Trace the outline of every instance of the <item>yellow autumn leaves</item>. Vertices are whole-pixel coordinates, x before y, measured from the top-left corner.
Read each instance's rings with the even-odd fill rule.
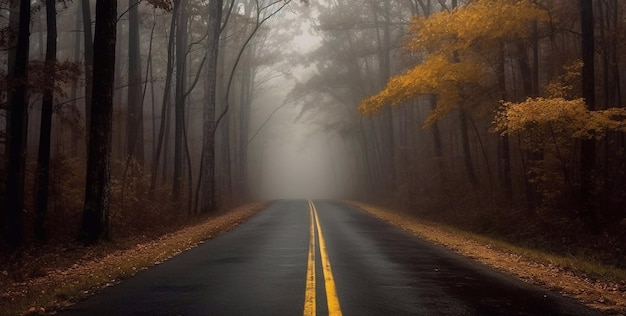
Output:
[[[583,65],[581,61],[577,60],[573,64],[564,66],[564,74],[546,85],[545,90],[549,97],[545,98],[529,98],[522,102],[517,103],[511,102],[502,102],[502,108],[497,112],[494,122],[494,130],[503,134],[524,134],[533,138],[530,134],[536,134],[537,131],[542,130],[554,137],[559,136],[565,138],[594,138],[599,139],[604,137],[608,132],[617,131],[626,132],[626,108],[611,108],[604,110],[591,111],[587,109],[584,99],[580,98],[581,71]],[[536,138],[534,142],[540,142]]]
[[[455,63],[440,55],[433,55],[421,64],[401,75],[392,77],[384,90],[373,96],[363,100],[357,111],[362,115],[373,115],[379,113],[385,105],[399,105],[419,95],[430,94],[435,94],[439,96],[436,110],[431,117],[439,117],[456,107],[460,100],[458,85],[479,82],[482,76],[480,69],[476,64],[463,62]],[[430,124],[431,119],[425,123]]]
[[[418,51],[425,50],[431,53],[444,54],[451,54],[457,52],[462,52],[474,45],[489,44],[494,40],[509,40],[529,36],[528,22],[536,20],[541,21],[548,21],[549,17],[546,11],[536,8],[529,0],[480,0],[469,3],[467,6],[450,11],[442,11],[427,18],[415,16],[409,28],[411,39],[405,46],[409,51]]]
[[[409,70],[405,74],[393,77],[388,82],[385,89],[362,101],[358,109],[360,115],[374,115],[380,112],[383,107],[391,105],[399,105],[419,95],[434,94],[438,96],[437,106],[425,123],[426,126],[443,117],[451,110],[458,107],[461,100],[461,87],[465,87],[482,84],[492,71],[487,61],[481,59],[480,50],[498,41],[526,36],[531,21],[548,19],[546,12],[538,9],[529,1],[493,0],[479,0],[450,12],[446,11],[435,14],[428,18],[418,17],[414,18],[408,31],[411,38],[404,47],[409,51],[416,54],[426,54],[426,60]]]
[[[530,26],[535,22],[545,22],[549,20],[547,12],[538,8],[529,0],[475,0],[464,7],[449,11],[442,11],[427,18],[421,17],[414,18],[408,30],[410,39],[404,47],[410,52],[427,56],[424,61],[403,74],[390,78],[384,90],[363,100],[357,110],[364,116],[377,114],[386,106],[397,106],[420,95],[434,94],[438,96],[436,106],[424,124],[425,128],[442,118],[452,110],[461,106],[466,92],[477,90],[471,88],[490,84],[484,81],[494,77],[494,70],[487,56],[487,52],[499,49],[506,43],[514,40],[528,38]],[[548,98],[531,98],[519,103],[504,102],[494,120],[494,129],[502,134],[519,133],[533,129],[550,128],[551,132],[570,138],[600,138],[610,131],[626,131],[626,111],[618,107],[600,111],[587,111],[584,100],[579,98],[581,61],[577,62],[564,68],[564,74],[545,87]]]
[[[533,130],[546,130],[546,133],[561,135],[570,138],[603,138],[607,132],[616,131],[626,132],[626,109],[618,108],[596,111],[587,110],[584,100],[580,98],[573,100],[568,100],[561,98],[529,98],[523,102],[518,103],[504,102],[503,108],[496,116],[494,122],[496,129],[504,134],[523,133]]]

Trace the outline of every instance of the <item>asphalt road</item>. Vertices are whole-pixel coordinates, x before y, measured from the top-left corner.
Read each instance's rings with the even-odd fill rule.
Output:
[[[572,300],[527,284],[415,237],[352,207],[333,201],[286,200],[277,202],[235,229],[118,284],[84,300],[60,314],[65,315],[301,315],[305,314],[384,315],[601,315]]]

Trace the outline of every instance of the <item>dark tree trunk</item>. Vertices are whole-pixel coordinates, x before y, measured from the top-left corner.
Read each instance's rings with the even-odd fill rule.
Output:
[[[96,5],[96,19],[94,49],[98,56],[94,59],[91,122],[89,133],[89,143],[85,200],[80,238],[87,244],[92,244],[103,238],[109,238],[109,207],[110,185],[110,165],[112,145],[112,122],[115,64],[117,1],[97,0]]]
[[[395,151],[396,147],[394,135],[394,129],[393,112],[391,107],[386,107],[387,110],[385,114],[384,112],[386,129],[385,134],[385,141],[389,157],[388,159],[390,170],[389,168],[391,190],[395,190],[397,185],[396,180],[396,153]],[[391,14],[391,1],[383,1],[384,18],[383,27],[383,49],[382,54],[384,55],[383,60],[383,71],[381,74],[385,81],[389,80],[391,73],[391,22],[390,18]]]
[[[94,50],[93,43],[91,14],[90,1],[88,0],[82,0],[82,8],[83,14],[82,18],[83,24],[84,44],[85,56],[84,55],[85,63],[85,102],[86,130],[90,130],[91,115],[90,114],[92,106],[92,94],[93,86],[92,81],[93,77],[92,70],[94,58]]]
[[[463,155],[464,163],[469,182],[473,185],[477,185],[478,181],[476,175],[472,162],[470,146],[469,139],[467,116],[465,109],[461,108],[459,111],[460,128],[462,143]]]
[[[594,32],[593,5],[593,0],[580,0],[581,8],[582,53],[583,68],[582,71],[582,94],[587,106],[588,110],[595,110],[595,76],[594,57],[595,53]],[[590,217],[594,216],[594,211],[592,199],[592,174],[595,163],[596,144],[594,139],[582,140],[581,149],[581,163],[580,167],[581,175],[581,181],[580,194],[583,204],[584,210],[584,214]]]
[[[442,143],[440,130],[438,121],[435,121],[432,126],[433,136],[433,143],[435,159],[436,159],[439,171],[440,179],[442,185],[447,182],[447,174],[446,174]],[[430,107],[431,111],[434,111],[436,107],[436,95],[431,95],[429,98]]]
[[[185,111],[186,69],[187,33],[187,25],[186,0],[180,0],[177,18],[176,47],[176,79],[175,102],[175,124],[174,147],[174,168],[172,192],[172,197],[175,202],[180,201],[182,186],[183,154],[183,142]]]
[[[21,244],[23,237],[23,221],[22,216],[23,208],[24,163],[26,147],[27,115],[27,80],[28,76],[27,69],[29,52],[30,22],[31,16],[29,0],[21,0],[19,10],[19,20],[17,42],[15,53],[15,61],[12,74],[13,92],[7,112],[7,140],[6,144],[8,153],[7,164],[6,208],[3,215],[3,228],[8,244],[14,250]]]
[[[36,218],[35,225],[35,234],[39,241],[46,241],[46,219],[48,199],[49,166],[51,141],[50,136],[52,123],[53,103],[53,96],[55,81],[56,55],[57,45],[56,6],[56,0],[46,0],[46,11],[47,35],[45,69],[47,74],[42,104],[42,108],[38,155],[36,184],[35,191]]]
[[[151,167],[152,171],[151,175],[150,194],[154,199],[154,194],[158,177],[159,163],[164,142],[169,126],[169,102],[171,91],[170,85],[171,85],[173,69],[173,61],[175,44],[176,24],[176,16],[178,9],[178,1],[176,1],[170,26],[168,44],[168,54],[166,75],[161,110],[161,118],[158,136],[158,139],[155,139],[156,147],[152,161],[152,165]],[[167,153],[167,147],[165,151]]]
[[[74,125],[71,131],[73,135],[71,137],[71,157],[78,157],[78,150],[80,135],[76,133],[77,129]],[[80,63],[81,41],[82,36],[80,32],[76,32],[74,38],[74,56],[73,60],[76,64]],[[73,111],[77,111],[78,82],[73,80],[72,85],[70,99],[73,100],[70,105],[70,106]],[[75,29],[79,30],[82,23],[81,13],[80,15],[78,11],[79,9],[78,7],[76,13]]]
[[[391,74],[391,59],[390,55],[391,45],[391,34],[389,17],[390,13],[390,1],[382,1],[382,7],[383,12],[382,21],[382,25],[380,25],[381,21],[378,20],[378,14],[375,14],[377,27],[379,28],[377,35],[379,55],[379,84],[381,88],[384,88]],[[385,153],[382,159],[386,167],[388,189],[392,192],[395,188],[396,184],[395,158],[394,129],[392,111],[391,107],[385,107],[380,118],[381,144]],[[382,26],[382,36],[381,38],[380,29]]]
[[[533,30],[532,59],[532,68],[526,48],[520,45],[518,48],[522,56],[518,61],[518,65],[522,79],[523,95],[535,97],[538,96],[538,87],[539,61],[537,23],[533,23]],[[528,160],[528,165],[522,161],[525,177],[524,187],[525,187],[527,210],[529,214],[533,214],[540,205],[542,197],[537,186],[537,182],[532,180],[538,176],[534,167],[543,160],[543,151],[539,149],[536,151],[523,150],[523,154]]]
[[[129,42],[128,51],[129,58],[128,75],[128,102],[127,133],[127,154],[135,158],[142,167],[144,163],[143,124],[143,108],[142,85],[141,63],[139,25],[138,6],[139,0],[131,0],[129,3],[129,34],[128,38]]]
[[[221,23],[223,0],[214,0],[209,2],[208,25],[209,32],[207,38],[208,49],[207,62],[207,86],[208,94],[207,103],[204,108],[203,115],[203,143],[201,181],[202,189],[202,212],[216,212],[215,175],[215,119],[217,76],[217,63],[219,47],[219,39]]]
[[[469,182],[475,186],[478,182],[476,174],[472,163],[470,143],[469,142],[468,120],[466,111],[461,104],[459,110],[460,132],[461,132],[462,148],[464,163]],[[452,0],[451,6],[453,10],[455,8],[459,5],[457,0]],[[454,53],[453,59],[456,63],[459,60],[458,55]]]
[[[17,43],[18,34],[20,19],[19,13],[20,1],[22,0],[9,0],[9,22],[8,29],[9,27],[8,40],[6,44],[8,52],[7,57],[7,74],[12,75],[14,72]],[[10,105],[12,98],[12,89],[7,90],[7,100]],[[10,156],[9,155],[7,150],[6,157]]]
[[[511,160],[509,135],[500,136],[500,146],[499,159],[501,167],[500,172],[502,184],[504,190],[505,198],[511,202],[513,193],[512,191],[511,170]],[[500,47],[500,59],[498,65],[498,71],[497,75],[498,79],[498,87],[501,92],[500,96],[501,100],[507,100],[506,81],[505,60],[506,62],[504,47]]]

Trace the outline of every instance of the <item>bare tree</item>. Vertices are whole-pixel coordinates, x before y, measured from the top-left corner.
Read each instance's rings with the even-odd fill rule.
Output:
[[[219,49],[219,39],[221,27],[223,0],[213,0],[209,2],[208,13],[208,29],[207,44],[208,48],[207,61],[207,98],[203,113],[203,142],[201,175],[200,180],[202,191],[202,199],[201,208],[202,212],[216,212],[215,175],[215,133],[216,125],[215,116],[216,102],[217,74],[217,64]]]
[[[13,249],[17,248],[22,242],[23,234],[23,219],[22,221],[24,188],[24,163],[26,147],[27,113],[27,92],[29,44],[31,12],[31,5],[29,0],[19,0],[19,25],[17,37],[17,45],[15,51],[15,59],[10,76],[14,85],[9,107],[7,111],[7,150],[8,154],[7,165],[6,207],[4,211],[4,217],[3,226],[9,246]]]
[[[117,15],[117,1],[97,0],[96,5],[96,20],[94,44],[93,48],[96,55],[94,59],[91,122],[89,130],[89,139],[87,173],[85,200],[80,237],[86,244],[92,244],[103,238],[109,238],[109,206],[111,165],[113,102],[115,66],[116,33]]]
[[[46,220],[48,197],[49,170],[51,141],[50,136],[52,125],[53,101],[53,96],[55,82],[56,64],[57,38],[56,11],[56,0],[46,0],[46,13],[47,35],[45,67],[45,72],[47,73],[42,104],[41,124],[40,128],[35,197],[36,212],[35,231],[37,238],[41,241],[46,240]]]
[[[86,129],[89,130],[91,118],[90,114],[92,105],[92,82],[93,78],[92,74],[92,70],[94,59],[93,41],[92,30],[91,8],[89,0],[82,0],[81,4],[82,8],[82,15],[83,27],[84,41],[85,85],[85,111]]]
[[[582,95],[589,110],[595,110],[595,69],[594,65],[595,53],[594,23],[593,6],[593,0],[580,0],[582,41],[582,60],[583,64],[582,75]],[[581,160],[580,167],[581,179],[580,194],[584,207],[584,212],[587,216],[594,217],[592,197],[592,173],[594,168],[596,155],[596,141],[592,138],[583,140],[581,146]]]
[[[141,63],[138,8],[139,0],[130,0],[128,12],[129,10],[128,63],[128,105],[127,128],[127,154],[137,160],[139,164],[143,166],[144,161],[143,120],[142,73],[141,75]]]

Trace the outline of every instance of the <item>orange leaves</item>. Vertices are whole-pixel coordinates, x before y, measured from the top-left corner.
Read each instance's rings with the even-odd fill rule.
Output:
[[[365,99],[361,103],[358,110],[361,115],[374,115],[380,112],[385,105],[398,105],[419,95],[428,94],[435,94],[439,95],[437,110],[433,112],[425,124],[427,126],[456,107],[460,100],[458,86],[464,84],[472,84],[480,82],[482,77],[480,66],[474,63],[462,62],[455,63],[440,55],[431,55],[425,62],[409,70],[405,74],[392,77],[387,84],[386,88],[375,95]]]
[[[521,103],[504,102],[501,110],[496,116],[494,122],[497,130],[504,134],[508,134],[522,132],[526,129],[531,127],[551,125],[560,129],[567,128],[571,134],[583,127],[583,122],[586,117],[586,110],[584,101],[582,99],[570,100],[566,100],[562,98],[529,98]]]
[[[586,131],[580,135],[590,137],[602,138],[609,132],[626,132],[626,108],[610,108],[605,110],[589,111],[589,117],[586,123]]]
[[[573,63],[564,67],[564,74],[558,77],[546,86],[546,91],[549,96],[548,98],[529,98],[523,102],[516,103],[504,102],[502,107],[494,119],[494,129],[503,134],[521,133],[526,134],[536,134],[540,129],[550,133],[551,137],[561,136],[565,143],[567,139],[576,138],[603,138],[608,132],[626,132],[626,108],[610,108],[605,110],[589,111],[586,106],[584,99],[579,97],[581,81],[581,71],[583,64],[578,60]]]
[[[412,21],[408,31],[411,38],[405,45],[406,50],[417,53],[429,53],[426,61],[409,70],[405,74],[393,77],[389,80],[385,89],[361,102],[358,110],[361,115],[376,115],[385,105],[398,105],[419,95],[426,94],[435,94],[439,96],[436,108],[425,122],[426,127],[446,115],[451,110],[459,106],[461,90],[471,92],[474,86],[485,84],[493,70],[484,64],[489,62],[486,51],[501,47],[503,41],[517,39],[528,35],[531,21],[548,21],[548,16],[546,12],[537,8],[530,0],[476,0],[464,7],[437,13],[428,18],[416,17]]]
[[[576,60],[574,63],[564,66],[564,74],[556,78],[546,85],[545,90],[550,97],[572,99],[581,97],[581,93],[582,77],[581,73],[583,65],[582,60]]]
[[[414,18],[409,29],[412,39],[406,44],[406,48],[412,51],[424,50],[441,53],[451,53],[469,48],[471,45],[494,41],[508,40],[527,37],[531,21],[549,21],[547,12],[539,9],[528,0],[477,0],[462,8],[458,8],[452,11],[444,11],[437,13],[426,19],[419,17]]]
[[[567,100],[560,98],[529,98],[525,101],[518,103],[505,102],[502,109],[497,114],[494,121],[495,129],[503,134],[524,133],[534,130],[541,129],[549,130],[550,134],[557,135],[567,138],[602,138],[609,132],[621,131],[626,133],[626,108],[611,108],[599,111],[588,111],[583,99]]]

